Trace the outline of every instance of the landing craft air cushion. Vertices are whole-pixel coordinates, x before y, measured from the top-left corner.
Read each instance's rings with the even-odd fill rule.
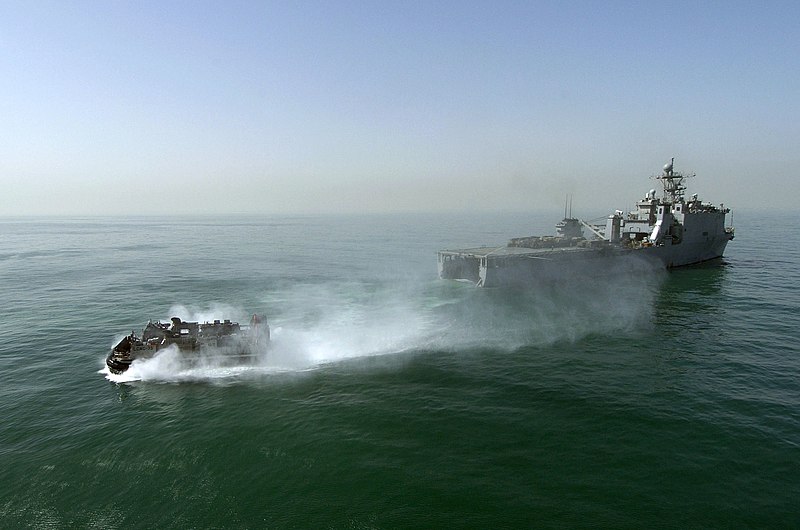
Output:
[[[139,337],[133,332],[121,340],[112,350],[106,359],[106,364],[112,373],[121,374],[129,369],[134,360],[152,358],[156,353],[171,346],[176,346],[183,356],[189,360],[208,354],[236,360],[256,356],[270,339],[270,329],[265,316],[253,314],[249,326],[242,326],[238,323],[229,320],[200,323],[183,321],[177,317],[171,318],[171,324],[149,321]]]

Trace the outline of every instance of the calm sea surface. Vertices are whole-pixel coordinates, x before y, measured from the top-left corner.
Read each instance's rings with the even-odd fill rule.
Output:
[[[798,214],[736,214],[737,234],[721,267],[690,269],[635,277],[597,272],[532,291],[485,290],[436,279],[436,250],[505,242],[509,237],[551,232],[559,216],[489,215],[0,219],[0,472],[0,528],[279,528],[772,527],[800,527],[800,243]],[[255,312],[267,314],[274,334],[270,348],[258,362],[240,366],[208,362],[188,366],[177,357],[157,357],[116,378],[104,371],[104,357],[116,340],[152,319],[246,319]]]

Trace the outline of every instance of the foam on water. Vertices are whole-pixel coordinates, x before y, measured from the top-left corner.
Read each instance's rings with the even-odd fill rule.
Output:
[[[525,346],[551,344],[558,341],[576,341],[591,334],[630,333],[651,324],[655,297],[663,275],[651,270],[646,274],[606,274],[600,281],[587,275],[566,281],[541,283],[530,289],[477,289],[470,285],[447,282],[411,283],[403,285],[354,282],[332,282],[314,285],[300,284],[265,294],[265,302],[274,312],[268,317],[273,337],[265,350],[246,360],[210,355],[183,356],[175,347],[163,350],[151,359],[136,360],[124,375],[106,374],[114,382],[145,381],[188,381],[233,378],[290,371],[301,371],[344,360],[415,351],[457,351],[485,348],[510,352]],[[222,318],[246,320],[247,311],[227,304],[214,304],[208,309],[189,308],[173,304],[169,314],[191,321],[205,321]]]

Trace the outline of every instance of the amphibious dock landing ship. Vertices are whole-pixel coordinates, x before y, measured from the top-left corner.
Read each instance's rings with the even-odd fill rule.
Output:
[[[538,278],[563,278],[573,274],[585,274],[623,258],[637,257],[652,265],[669,268],[695,264],[721,258],[728,242],[734,238],[734,227],[725,225],[726,215],[731,211],[722,204],[717,206],[699,200],[696,194],[685,200],[685,178],[694,177],[674,171],[674,157],[655,178],[663,185],[663,194],[658,198],[652,189],[636,205],[636,209],[626,214],[619,210],[608,216],[605,225],[593,225],[579,219],[567,216],[557,224],[557,236],[532,236],[511,239],[505,246],[438,251],[439,278],[467,281],[482,287],[523,284]]]
[[[106,359],[106,364],[112,373],[120,374],[126,371],[136,359],[152,358],[158,351],[174,345],[184,354],[189,355],[193,352],[202,352],[236,359],[249,357],[257,354],[270,338],[270,329],[264,316],[253,314],[249,326],[242,326],[238,323],[229,320],[200,323],[196,322],[186,322],[177,317],[171,318],[171,324],[149,321],[139,337],[133,332],[122,339],[112,350]]]

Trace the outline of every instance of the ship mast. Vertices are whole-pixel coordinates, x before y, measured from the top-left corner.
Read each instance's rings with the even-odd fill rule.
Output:
[[[571,218],[572,216],[572,194],[567,194],[565,198],[565,200],[564,219]]]
[[[672,204],[683,201],[685,188],[687,187],[683,184],[684,179],[695,175],[683,175],[682,173],[674,171],[674,156],[669,163],[664,166],[662,175],[655,177],[660,180],[664,189],[664,202]]]

